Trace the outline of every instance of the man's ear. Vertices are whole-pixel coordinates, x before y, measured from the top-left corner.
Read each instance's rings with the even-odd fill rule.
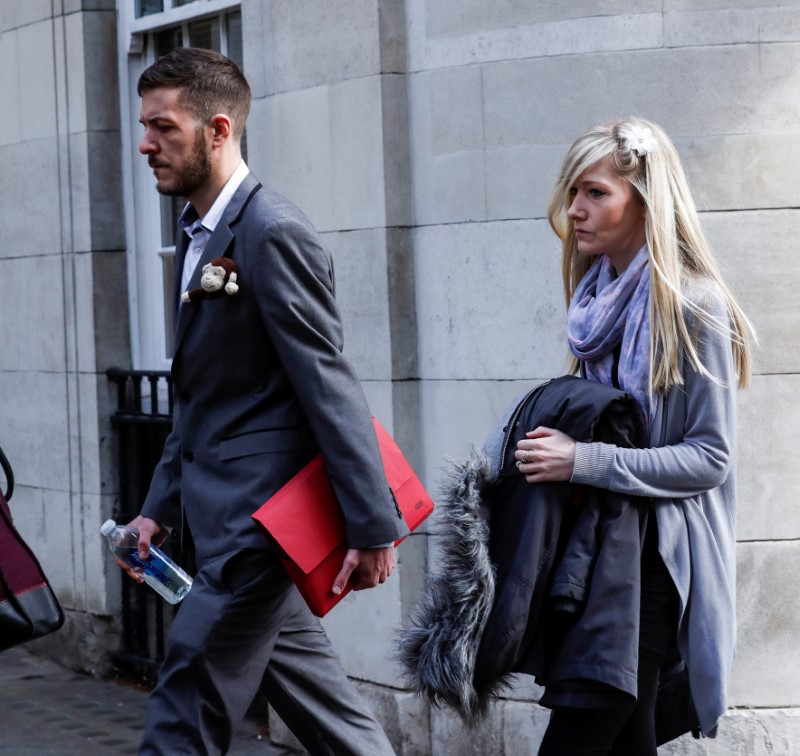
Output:
[[[223,113],[218,113],[211,118],[209,124],[213,128],[212,143],[219,146],[232,137],[232,122],[229,116]]]

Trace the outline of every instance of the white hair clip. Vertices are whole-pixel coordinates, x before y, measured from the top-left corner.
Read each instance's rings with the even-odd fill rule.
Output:
[[[656,149],[657,143],[652,131],[649,127],[637,124],[630,124],[620,129],[620,134],[625,140],[630,149],[636,152],[640,158],[651,153]]]

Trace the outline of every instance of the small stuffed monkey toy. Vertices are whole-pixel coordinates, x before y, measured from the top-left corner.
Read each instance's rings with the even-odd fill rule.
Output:
[[[238,291],[237,276],[237,267],[233,260],[223,257],[217,257],[202,267],[201,287],[185,291],[181,296],[181,301],[186,303],[221,294],[224,290],[227,295],[234,295]]]

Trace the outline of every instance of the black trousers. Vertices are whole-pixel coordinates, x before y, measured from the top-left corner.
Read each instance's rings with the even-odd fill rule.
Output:
[[[639,641],[638,692],[636,703],[608,708],[554,708],[539,751],[540,756],[657,756],[654,717],[660,669],[675,641],[677,630],[679,603],[677,590],[658,552],[658,540],[655,513],[650,511],[642,558],[640,637]]]

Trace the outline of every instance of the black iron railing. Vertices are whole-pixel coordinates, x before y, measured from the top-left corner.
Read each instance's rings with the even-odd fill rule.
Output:
[[[109,379],[117,387],[117,408],[111,419],[118,446],[119,508],[113,517],[120,523],[127,523],[139,513],[172,423],[173,396],[170,373],[157,371],[124,370],[113,368],[106,372]],[[118,665],[154,681],[159,664],[164,656],[166,631],[177,607],[173,609],[148,587],[137,584],[121,572],[121,592],[123,634],[121,648],[113,656]],[[174,531],[162,549],[190,573],[194,572],[194,553],[188,533],[184,527],[184,534]]]

